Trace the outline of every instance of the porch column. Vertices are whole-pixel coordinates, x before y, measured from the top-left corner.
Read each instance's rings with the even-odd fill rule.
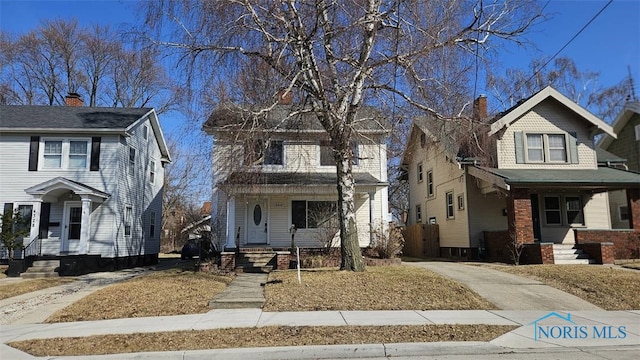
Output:
[[[235,236],[236,232],[235,227],[235,196],[231,195],[227,201],[227,241],[226,248],[236,248],[235,240]]]
[[[626,189],[627,202],[629,218],[629,227],[636,232],[640,232],[640,188],[635,188],[631,189]]]
[[[534,243],[533,222],[530,194],[529,189],[511,189],[507,201],[508,228],[510,236],[516,236],[516,240],[518,244]]]
[[[32,214],[30,227],[30,231],[29,242],[33,241],[39,234],[40,220],[41,207],[42,203],[42,199],[35,199],[32,204]]]
[[[374,245],[375,239],[374,235],[375,225],[375,192],[369,192],[369,210],[370,214],[369,218],[370,228],[370,245]]]
[[[79,254],[87,254],[89,249],[90,229],[91,222],[90,221],[91,208],[92,202],[90,198],[84,197],[81,199],[82,203],[81,226],[80,239],[78,251]]]

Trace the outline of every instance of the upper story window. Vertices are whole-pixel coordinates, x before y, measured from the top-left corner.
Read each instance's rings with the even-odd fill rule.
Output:
[[[418,182],[422,182],[423,180],[423,163],[421,162],[417,164],[417,180]]]
[[[145,124],[142,128],[142,132],[143,138],[144,140],[148,140],[148,135],[149,129],[148,125]]]
[[[133,147],[129,147],[128,167],[128,173],[133,176],[135,173],[135,163],[136,151]]]
[[[330,145],[329,141],[322,141],[320,144],[320,166],[336,166],[335,156],[334,152]],[[352,155],[353,153],[352,164],[357,166],[359,162],[359,148],[357,143],[353,142],[351,144]]]
[[[454,199],[453,201],[454,196],[453,192],[447,192],[446,195],[446,210],[447,218],[452,220],[455,216],[454,211]]]
[[[262,141],[258,141],[249,145],[245,148],[246,162],[247,164],[260,165],[284,165],[284,146],[282,140],[270,140],[266,142]]]
[[[416,207],[416,223],[418,224],[422,223],[422,217],[421,204],[417,204]]]
[[[527,133],[515,132],[515,141],[516,163],[578,163],[578,156],[576,138],[575,133]]]
[[[427,195],[431,197],[432,196],[434,196],[434,190],[433,175],[433,171],[431,170],[430,169],[427,173]]]
[[[89,164],[90,148],[90,141],[87,139],[42,139],[42,169],[87,169]]]
[[[155,180],[156,167],[156,163],[154,160],[150,160],[149,165],[149,180],[151,184],[154,184]]]

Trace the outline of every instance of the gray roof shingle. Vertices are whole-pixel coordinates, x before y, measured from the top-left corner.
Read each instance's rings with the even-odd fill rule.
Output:
[[[125,129],[152,110],[151,108],[82,107],[62,106],[40,106],[18,105],[1,105],[0,110],[0,129],[7,130],[32,129]]]

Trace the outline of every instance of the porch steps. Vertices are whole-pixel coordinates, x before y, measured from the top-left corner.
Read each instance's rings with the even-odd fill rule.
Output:
[[[33,265],[26,270],[26,272],[20,274],[20,277],[30,279],[37,278],[41,278],[58,277],[59,275],[57,271],[60,266],[60,260],[38,260],[33,262]]]
[[[272,249],[240,249],[240,250],[236,259],[236,267],[235,271],[238,273],[269,273],[274,269],[275,253]]]
[[[553,244],[554,260],[554,264],[593,264],[597,262],[592,259],[580,249],[576,249],[573,244]]]

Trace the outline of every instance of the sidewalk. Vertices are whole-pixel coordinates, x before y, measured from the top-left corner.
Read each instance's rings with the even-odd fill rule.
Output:
[[[0,327],[0,359],[35,359],[3,344],[20,340],[115,334],[148,333],[172,331],[274,326],[328,326],[466,324],[513,325],[521,327],[490,342],[464,342],[306,346],[164,352],[81,357],[95,359],[280,359],[382,358],[389,356],[428,358],[439,355],[454,358],[542,358],[541,354],[553,354],[557,358],[593,359],[610,358],[601,354],[618,354],[620,358],[634,359],[640,351],[640,310],[622,311],[584,310],[598,308],[579,299],[574,303],[572,296],[534,281],[484,268],[454,263],[406,263],[423,267],[443,274],[468,286],[504,310],[362,311],[277,312],[264,312],[260,309],[216,309],[200,314],[47,324],[38,324],[34,315]],[[217,299],[224,303],[242,299],[251,302],[263,300],[262,290],[266,276],[247,275]],[[130,272],[95,274],[88,277],[101,285],[112,281],[111,276],[119,280],[140,274],[143,269]],[[42,318],[48,317],[51,310],[73,300],[74,296],[60,296],[54,304],[31,310]],[[60,289],[52,288],[49,293],[60,293]],[[502,357],[506,353],[514,353],[514,357]],[[521,297],[533,297],[530,301]],[[89,291],[100,286],[84,289]]]
[[[554,335],[544,339],[536,339],[536,320],[561,331],[569,323],[557,317],[542,320],[551,313],[545,311],[477,310],[459,311],[455,310],[417,311],[331,311],[309,312],[264,312],[259,309],[225,309],[200,314],[47,324],[30,324],[2,326],[0,338],[2,343],[21,340],[115,334],[148,333],[169,331],[219,329],[234,327],[295,326],[409,325],[458,324],[521,325],[517,329],[490,342],[381,344],[240,349],[187,351],[160,353],[130,354],[120,354],[109,357],[90,357],[97,359],[150,359],[154,358],[173,359],[184,359],[186,354],[192,354],[196,358],[235,358],[286,359],[355,357],[356,348],[358,356],[374,357],[388,356],[391,348],[395,349],[405,356],[417,356],[425,353],[425,349],[446,351],[442,354],[470,355],[475,354],[498,354],[507,351],[537,352],[544,351],[562,351],[567,348],[594,349],[613,347],[621,351],[640,351],[640,311],[580,311],[570,312],[570,320],[577,326],[588,327],[587,332],[593,327],[615,329],[624,328],[625,338],[579,338]],[[32,357],[2,344],[0,348],[0,355],[13,359],[32,359]],[[564,318],[568,312],[556,312]]]

